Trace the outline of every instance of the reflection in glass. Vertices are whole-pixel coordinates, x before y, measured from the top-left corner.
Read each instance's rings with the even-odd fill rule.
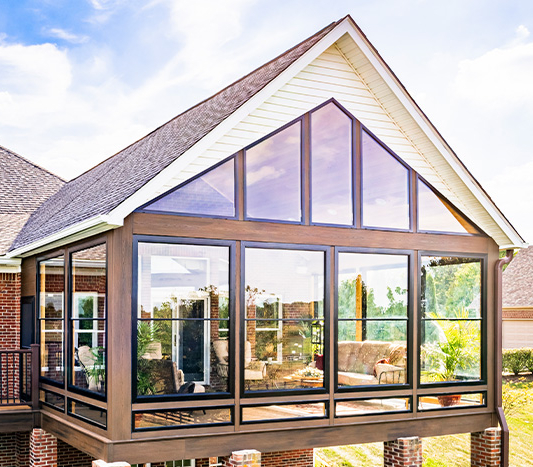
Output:
[[[64,255],[39,262],[39,309],[41,353],[41,376],[62,383],[64,379],[63,331],[64,321]]]
[[[320,223],[349,225],[353,225],[352,180],[352,120],[334,104],[330,103],[311,114],[311,210],[312,222]]]
[[[338,417],[367,415],[382,413],[389,413],[406,412],[410,411],[410,398],[379,398],[377,399],[371,399],[351,400],[337,401],[335,405],[335,416]]]
[[[65,396],[61,395],[48,391],[44,390],[40,390],[40,400],[45,405],[52,407],[61,411],[64,411],[65,405]]]
[[[421,382],[430,382],[480,380],[481,374],[481,260],[474,258],[448,257],[436,257],[422,256],[421,261],[421,303],[422,315]]]
[[[485,393],[475,393],[473,394],[435,394],[419,396],[418,401],[418,410],[422,411],[455,408],[463,408],[481,406],[485,404]]]
[[[96,424],[101,426],[105,428],[107,424],[107,411],[98,407],[78,401],[73,400],[69,400],[68,413],[76,416],[85,420]]]
[[[322,418],[326,416],[325,403],[320,401],[319,403],[276,404],[258,406],[242,407],[242,422],[272,421],[288,419]]]
[[[430,231],[460,233],[467,233],[470,231],[465,228],[468,224],[459,221],[460,218],[455,216],[451,210],[444,203],[420,178],[418,181],[418,227],[420,231]]]
[[[221,408],[195,408],[179,410],[165,410],[149,412],[135,412],[134,417],[134,424],[135,430],[140,430],[154,428],[174,428],[197,425],[232,424],[232,417],[231,408],[227,407]]]
[[[218,246],[151,243],[139,243],[138,269],[139,273],[138,303],[137,358],[137,394],[144,396],[163,394],[198,394],[228,391],[229,357],[229,247]]]
[[[235,217],[235,193],[234,188],[235,184],[234,175],[235,166],[234,157],[226,162],[218,166],[168,194],[144,208],[145,210],[152,211],[232,217]]]
[[[246,314],[246,339],[244,353],[244,368],[245,390],[285,389],[323,387],[323,340],[324,332],[317,332],[316,328],[323,331],[324,323],[324,251],[315,251],[246,248],[245,254]]]
[[[338,256],[339,265],[337,298],[338,310],[338,344],[337,348],[338,382],[339,386],[349,386],[383,384],[406,384],[407,348],[408,282],[408,257],[404,255],[373,254],[341,252]]]
[[[367,133],[362,131],[362,168],[363,202],[362,210],[363,216],[363,225],[367,227],[378,227],[408,230],[410,226],[409,217],[409,191],[408,187],[409,175],[408,169],[404,166]]]
[[[107,280],[106,257],[106,245],[102,244],[76,252],[71,254],[72,282],[72,322],[73,353],[72,364],[72,384],[80,388],[103,394],[105,394],[106,376],[106,360],[105,356],[106,338],[106,298]]]
[[[301,222],[301,123],[297,122],[247,150],[245,154],[246,178],[246,216],[253,218]]]

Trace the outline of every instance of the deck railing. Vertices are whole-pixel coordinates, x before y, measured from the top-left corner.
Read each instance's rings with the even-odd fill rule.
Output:
[[[33,343],[30,349],[10,350],[0,350],[0,407],[13,406],[29,406],[34,409],[38,409],[39,399],[39,345]]]

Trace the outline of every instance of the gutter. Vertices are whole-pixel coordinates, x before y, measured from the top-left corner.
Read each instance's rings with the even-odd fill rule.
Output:
[[[495,409],[502,432],[501,463],[502,467],[509,467],[509,430],[502,405],[502,270],[504,265],[508,264],[512,261],[514,251],[507,248],[505,257],[498,260],[495,265],[495,337],[494,348],[496,352],[495,359]]]
[[[0,256],[0,273],[17,273],[21,272],[21,258],[8,258],[5,256]]]

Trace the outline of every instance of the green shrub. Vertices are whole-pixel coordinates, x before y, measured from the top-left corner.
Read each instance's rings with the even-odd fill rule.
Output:
[[[518,349],[503,349],[502,367],[504,372],[508,372],[517,375],[521,372],[528,370],[533,371],[533,349],[527,348],[520,348]]]

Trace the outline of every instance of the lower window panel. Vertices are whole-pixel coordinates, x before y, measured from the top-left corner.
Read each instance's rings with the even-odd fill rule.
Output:
[[[390,413],[411,412],[411,397],[400,397],[396,398],[390,397],[392,398],[384,398],[362,399],[335,401],[335,417],[339,417],[360,416],[376,414]]]
[[[195,408],[176,410],[167,410],[138,412],[134,412],[134,430],[138,431],[156,429],[188,427],[196,426],[215,425],[230,425],[233,421],[232,407],[221,407],[219,408]]]
[[[58,394],[45,390],[40,390],[40,401],[45,405],[64,412],[65,404],[65,396]]]
[[[107,411],[101,408],[75,400],[69,399],[68,402],[68,414],[76,417],[93,424],[106,428],[107,422]]]
[[[458,409],[472,407],[481,407],[486,405],[486,393],[481,392],[479,393],[445,394],[435,394],[420,396],[418,398],[418,410],[421,411],[451,409]]]
[[[306,403],[278,404],[246,406],[242,406],[242,423],[283,420],[294,420],[314,418],[323,418],[327,416],[326,407],[326,403],[321,402],[317,403]]]

